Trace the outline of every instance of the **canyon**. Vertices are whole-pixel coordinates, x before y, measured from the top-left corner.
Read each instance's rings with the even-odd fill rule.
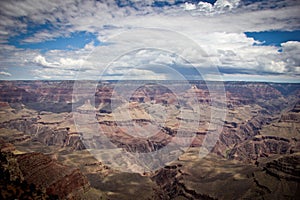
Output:
[[[294,83],[226,82],[214,82],[192,81],[185,83],[178,81],[49,81],[0,81],[0,130],[1,170],[1,199],[12,198],[53,199],[275,199],[297,199],[300,193],[300,84]]]

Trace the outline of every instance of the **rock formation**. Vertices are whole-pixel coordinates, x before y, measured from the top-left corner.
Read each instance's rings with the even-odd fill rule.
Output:
[[[114,82],[93,82],[81,81],[73,91],[74,81],[0,81],[0,138],[1,160],[1,198],[66,199],[94,198],[98,196],[110,199],[126,199],[130,196],[142,199],[138,191],[143,191],[145,199],[266,199],[279,198],[295,199],[299,195],[300,105],[300,84],[235,82],[224,82],[226,100],[222,101],[220,94],[211,94],[204,81],[190,81],[191,87],[176,95],[171,88],[182,87],[181,81],[168,82],[140,84],[127,100],[121,92],[116,90],[120,83]],[[189,149],[164,167],[153,171],[145,171],[141,174],[124,172],[122,168],[138,169],[138,162],[134,159],[121,163],[118,169],[114,169],[109,161],[97,160],[88,152],[94,149],[108,150],[99,153],[99,158],[108,158],[118,160],[120,156],[114,156],[119,151],[144,154],[155,152],[170,144],[181,147],[186,137],[194,136]],[[222,124],[222,130],[210,154],[203,159],[199,159],[199,150],[211,130],[210,126],[213,122]],[[225,106],[226,118],[211,122],[211,111],[219,106]],[[92,84],[95,88],[92,93],[85,87]],[[125,82],[130,87],[137,83],[133,81]],[[217,98],[212,106],[211,95]],[[213,82],[217,86],[223,83]],[[104,149],[112,146],[116,149]]]

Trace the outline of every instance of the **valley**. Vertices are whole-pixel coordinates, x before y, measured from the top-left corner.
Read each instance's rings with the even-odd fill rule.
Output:
[[[213,82],[191,81],[183,88],[181,81],[167,82],[124,82],[108,81],[98,82],[78,81],[0,81],[0,131],[1,171],[5,176],[1,182],[1,197],[24,198],[31,195],[33,199],[192,199],[288,199],[296,199],[300,194],[300,84],[279,83],[241,82]]]

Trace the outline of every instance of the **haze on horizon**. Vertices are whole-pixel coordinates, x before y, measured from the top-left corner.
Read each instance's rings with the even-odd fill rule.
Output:
[[[106,79],[112,80],[141,79],[167,80],[198,79],[202,74],[205,80],[287,82],[300,82],[300,17],[299,13],[300,2],[293,0],[216,0],[197,1],[193,0],[155,0],[77,1],[43,1],[28,0],[24,1],[0,1],[0,80],[43,80]]]

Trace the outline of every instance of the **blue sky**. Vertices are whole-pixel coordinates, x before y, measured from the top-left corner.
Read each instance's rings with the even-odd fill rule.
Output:
[[[290,41],[300,41],[300,30],[296,30],[292,31],[270,31],[252,32],[246,32],[244,33],[248,36],[246,37],[251,37],[261,42],[262,44],[260,45],[272,45],[280,47],[282,43],[284,43]]]
[[[94,41],[95,45],[99,45],[100,42],[97,40],[97,36],[94,34],[89,32],[81,31],[79,32],[74,32],[69,35],[56,37],[52,39],[44,41],[28,43],[21,40],[23,40],[27,37],[31,35],[32,34],[25,33],[27,34],[21,34],[17,35],[14,37],[9,38],[8,44],[14,46],[18,48],[30,49],[34,49],[41,50],[41,52],[45,52],[51,50],[74,50],[82,48],[87,44]],[[39,28],[37,29],[33,29],[33,32],[37,32],[42,29]],[[47,29],[47,26],[44,26],[44,29]]]
[[[184,0],[148,0],[144,1],[134,0],[100,1],[65,1],[61,2],[25,0],[21,2],[13,1],[0,1],[0,80],[7,80],[24,79],[28,80],[45,79],[103,79],[110,77],[121,79],[128,73],[132,79],[172,79],[172,74],[167,74],[168,68],[192,79],[199,79],[197,73],[193,76],[192,72],[198,70],[209,80],[265,81],[282,82],[300,82],[300,30],[299,15],[300,3],[292,0],[265,0],[261,1],[247,0],[210,0],[204,1]],[[152,49],[135,51],[136,55],[129,53],[140,47]],[[182,42],[177,45],[171,42],[177,40]],[[212,68],[217,68],[219,73],[213,72]],[[118,66],[110,65],[111,62],[118,63]],[[190,65],[186,65],[183,60],[189,61]],[[140,66],[148,66],[142,70]],[[201,49],[198,53],[195,48]],[[146,31],[140,32],[141,28]]]

